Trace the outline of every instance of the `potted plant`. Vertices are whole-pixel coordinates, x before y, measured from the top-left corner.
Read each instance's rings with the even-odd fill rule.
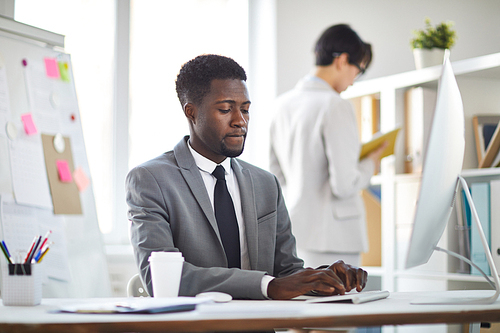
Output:
[[[414,37],[409,41],[413,50],[415,61],[415,65],[417,69],[442,64],[445,57],[449,57],[449,51],[455,43],[456,37],[456,32],[451,27],[455,24],[450,21],[441,23],[434,27],[432,26],[429,18],[425,18],[425,29],[413,31]]]

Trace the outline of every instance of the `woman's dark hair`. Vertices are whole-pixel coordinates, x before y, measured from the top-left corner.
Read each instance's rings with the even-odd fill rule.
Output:
[[[201,55],[189,61],[182,66],[176,80],[176,89],[179,100],[183,107],[188,101],[196,104],[200,104],[204,96],[210,92],[211,82],[216,79],[224,80],[225,79],[236,79],[246,81],[247,77],[243,68],[231,58],[218,55],[209,54],[207,55]]]
[[[346,24],[339,24],[330,27],[323,32],[316,43],[315,50],[316,66],[326,66],[331,65],[335,57],[343,53],[347,53],[349,56],[349,63],[355,64],[359,65],[364,62],[366,63],[365,68],[367,68],[371,62],[372,58],[372,54],[371,45],[362,41],[358,34]]]

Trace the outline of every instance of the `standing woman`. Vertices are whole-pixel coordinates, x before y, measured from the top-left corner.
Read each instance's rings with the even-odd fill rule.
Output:
[[[368,67],[372,58],[371,44],[365,43],[346,23],[329,27],[319,38],[315,47],[315,67],[311,74],[301,79],[293,89],[278,97],[276,113],[271,126],[271,147],[270,169],[278,178],[283,188],[297,242],[298,253],[307,266],[316,267],[325,262],[333,262],[340,259],[355,265],[360,265],[360,253],[367,251],[368,245],[364,204],[361,195],[361,190],[367,188],[379,162],[386,143],[363,160],[359,160],[361,146],[354,109],[350,102],[341,98],[340,93],[347,89]]]

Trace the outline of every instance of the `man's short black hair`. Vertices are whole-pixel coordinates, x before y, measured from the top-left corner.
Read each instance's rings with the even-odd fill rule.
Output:
[[[210,92],[211,82],[216,79],[224,80],[227,79],[236,79],[246,81],[247,77],[243,68],[231,58],[218,55],[209,54],[207,55],[201,55],[189,61],[182,66],[176,80],[176,89],[179,100],[182,106],[189,102],[196,104],[200,104],[204,96]]]
[[[362,41],[358,34],[346,24],[337,24],[326,29],[319,38],[315,46],[315,50],[316,66],[327,66],[333,63],[334,58],[334,54],[338,54],[347,53],[349,56],[349,63],[360,65],[364,62],[366,63],[365,69],[368,67],[372,59],[372,54],[371,45]]]

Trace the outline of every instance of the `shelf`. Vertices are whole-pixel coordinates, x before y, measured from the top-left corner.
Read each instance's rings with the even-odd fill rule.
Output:
[[[393,75],[365,81],[359,81],[342,93],[342,97],[347,99],[367,95],[376,94],[386,89],[397,89],[427,84],[433,81],[437,81],[441,74],[442,65],[439,65],[418,70],[411,71]],[[462,76],[466,77],[483,78],[500,79],[500,53],[493,54],[454,62],[452,62],[453,72],[457,78]]]
[[[455,272],[454,262],[445,259],[436,266],[430,265],[414,269],[404,270],[399,264],[402,246],[410,241],[411,233],[410,218],[414,216],[415,205],[418,199],[418,188],[421,178],[421,173],[403,173],[406,153],[405,138],[401,138],[402,144],[396,146],[394,156],[383,160],[381,164],[382,173],[372,178],[371,185],[380,186],[381,200],[381,245],[382,267],[364,267],[369,275],[380,278],[382,289],[402,292],[404,288],[465,288],[475,283],[481,288],[488,288],[488,283],[482,276],[454,273],[446,273],[448,269]],[[500,87],[500,52],[489,55],[451,62],[464,104],[464,116],[466,123],[464,134],[466,142],[462,175],[468,183],[483,182],[500,179],[500,168],[472,169],[477,165],[472,127],[468,122],[473,115],[479,112],[500,113],[496,92]],[[342,93],[342,98],[351,99],[358,112],[360,117],[366,116],[365,123],[369,125],[370,117],[376,117],[381,132],[405,121],[407,116],[405,112],[406,90],[415,87],[427,87],[436,88],[442,72],[442,65],[421,69],[364,81],[359,81]],[[459,246],[452,228],[443,235],[443,247],[453,249]],[[422,131],[426,135],[431,125],[430,114],[420,120],[424,123],[414,127],[415,131]],[[426,110],[430,110],[435,102],[431,93],[427,99],[423,95],[421,102],[426,104]],[[373,97],[371,111],[367,100],[363,99],[364,95]],[[455,220],[449,219],[448,229]]]
[[[461,176],[468,180],[473,180],[476,178],[500,177],[500,167],[496,168],[492,168],[472,169],[462,169]],[[413,181],[421,178],[421,173],[402,173],[395,175],[395,181]],[[379,184],[383,181],[379,178],[375,181]]]
[[[402,271],[404,270],[400,270],[395,272],[395,277],[419,278],[427,279],[446,280],[450,281],[473,282],[482,282],[489,283],[483,278],[485,277],[475,275],[456,273],[448,273],[426,272],[421,272],[410,270]]]
[[[461,174],[464,178],[483,177],[500,176],[500,168],[483,168],[481,169],[464,169]]]

